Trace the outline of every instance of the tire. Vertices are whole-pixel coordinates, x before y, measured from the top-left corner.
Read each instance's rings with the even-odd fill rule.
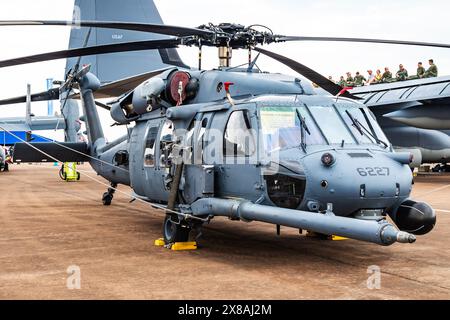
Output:
[[[172,222],[171,217],[170,215],[166,215],[163,226],[163,234],[165,243],[168,244],[178,242],[187,242],[189,239],[189,234],[191,230],[191,228],[184,226],[180,223],[181,224],[176,224]]]
[[[105,192],[102,197],[102,201],[103,205],[107,206],[111,205],[113,197],[112,195],[107,192]]]
[[[77,173],[77,181],[79,181],[81,177],[81,175],[78,171]]]

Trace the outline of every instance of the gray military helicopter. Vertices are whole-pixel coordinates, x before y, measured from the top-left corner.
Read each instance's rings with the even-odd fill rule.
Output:
[[[1,67],[87,55],[166,48],[175,48],[180,45],[199,46],[199,70],[179,67],[167,68],[148,73],[145,81],[130,90],[130,84],[136,81],[132,78],[103,86],[86,65],[74,71],[73,80],[80,90],[70,98],[81,98],[90,143],[43,144],[31,143],[15,144],[14,161],[52,161],[53,157],[65,161],[88,161],[97,173],[112,183],[103,196],[103,204],[110,205],[118,183],[133,188],[135,197],[165,207],[167,214],[162,227],[165,243],[186,241],[192,229],[197,229],[217,216],[225,216],[233,220],[259,221],[311,231],[326,235],[337,235],[383,245],[415,242],[415,236],[430,233],[436,222],[435,211],[427,204],[409,199],[412,183],[411,154],[395,152],[369,109],[355,97],[321,75],[296,61],[257,46],[277,42],[311,40],[388,43],[445,47],[450,45],[373,39],[288,37],[276,35],[269,29],[262,31],[256,26],[245,27],[237,24],[205,25],[195,28],[125,22],[78,21],[76,26],[135,30],[168,35],[172,38],[95,46],[48,53],[0,62]],[[254,67],[259,54],[264,54],[286,65],[329,92],[329,96],[317,95],[310,84],[298,78],[261,72]],[[124,137],[110,143],[105,140],[96,106],[108,109],[116,125],[134,125]],[[201,50],[203,46],[218,46],[220,66],[217,70],[201,70]],[[248,67],[240,68],[230,66],[233,49],[249,49]],[[65,21],[7,21],[0,25],[74,25]],[[104,96],[118,97],[105,105],[95,100]],[[252,60],[252,51],[259,52],[257,57]],[[386,220],[389,215],[396,226]]]

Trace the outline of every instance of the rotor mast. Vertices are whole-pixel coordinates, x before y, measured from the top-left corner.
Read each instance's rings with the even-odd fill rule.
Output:
[[[219,67],[230,67],[231,65],[232,52],[232,48],[228,46],[222,46],[218,47]]]

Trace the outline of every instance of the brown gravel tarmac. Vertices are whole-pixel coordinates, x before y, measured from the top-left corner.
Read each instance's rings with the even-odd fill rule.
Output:
[[[438,222],[432,233],[421,237],[413,244],[396,244],[386,247],[351,240],[327,241],[308,238],[289,228],[282,228],[282,236],[276,236],[275,227],[269,224],[233,222],[219,217],[204,229],[204,235],[199,242],[201,248],[195,251],[175,252],[152,245],[161,235],[163,213],[137,201],[130,204],[128,196],[118,193],[110,207],[102,206],[100,199],[105,187],[87,178],[83,172],[81,182],[67,183],[57,177],[58,168],[50,165],[13,165],[9,173],[0,173],[0,299],[450,299],[450,175],[422,175],[417,178],[413,193],[415,198],[429,202],[437,210]],[[81,289],[68,290],[66,283],[68,275],[67,268],[72,265],[79,266],[81,274]],[[381,271],[381,289],[367,289],[368,266],[379,266]],[[81,169],[91,171],[90,175],[96,176],[87,165]],[[122,191],[129,193],[129,188],[121,186]]]

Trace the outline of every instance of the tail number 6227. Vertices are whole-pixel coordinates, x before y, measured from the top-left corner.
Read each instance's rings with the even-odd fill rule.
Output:
[[[365,168],[357,168],[357,172],[358,172],[360,176],[389,176],[390,172],[389,168],[387,167],[367,167]]]

